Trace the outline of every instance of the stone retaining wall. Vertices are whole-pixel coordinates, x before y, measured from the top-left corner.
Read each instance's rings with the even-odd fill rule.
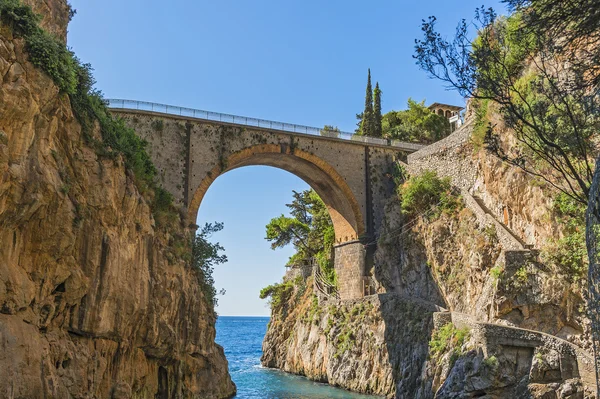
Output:
[[[481,347],[486,357],[502,352],[502,347],[542,348],[557,351],[561,356],[561,368],[563,379],[575,378],[580,377],[586,386],[595,387],[595,367],[593,357],[587,352],[575,345],[554,336],[540,332],[488,323],[479,322],[471,315],[453,312],[438,312],[433,314],[434,327],[439,328],[451,321],[458,328],[468,327],[477,346]]]

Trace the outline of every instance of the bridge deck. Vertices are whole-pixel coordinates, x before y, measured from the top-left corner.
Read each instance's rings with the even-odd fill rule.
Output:
[[[118,112],[139,112],[168,115],[204,121],[216,122],[243,127],[251,127],[301,135],[308,135],[331,140],[336,140],[369,146],[383,147],[411,153],[426,147],[425,145],[413,143],[362,136],[347,132],[327,131],[314,127],[279,122],[213,112],[155,103],[131,100],[109,99],[108,102],[110,110]]]

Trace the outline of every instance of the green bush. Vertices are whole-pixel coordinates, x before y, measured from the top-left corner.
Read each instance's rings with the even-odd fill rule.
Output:
[[[501,277],[504,271],[503,267],[501,266],[495,266],[490,269],[490,274],[495,282],[499,282],[498,281]]]
[[[72,52],[68,50],[65,46],[47,33],[43,31],[26,37],[26,48],[30,56],[30,60],[35,66],[40,68],[46,72],[53,80],[62,92],[72,94],[75,92],[77,84],[76,67],[76,60]]]
[[[40,29],[39,24],[41,17],[35,14],[29,6],[22,4],[20,0],[0,0],[0,20],[3,25],[8,25],[13,31],[16,36],[25,36],[33,34]]]
[[[26,48],[32,63],[46,72],[53,80],[62,92],[71,94],[75,92],[77,83],[76,76],[77,61],[72,52],[61,42],[39,27],[40,17],[34,14],[30,7],[22,4],[19,0],[0,0],[0,19],[2,23],[11,27],[15,35],[25,38]]]
[[[423,143],[432,143],[441,139],[450,134],[450,123],[446,117],[439,115],[432,111],[424,105],[425,100],[418,102],[410,98],[407,103],[408,109],[401,111],[391,111],[382,116],[382,133],[384,138]]]
[[[349,326],[345,326],[346,328],[339,334],[338,338],[337,347],[334,357],[337,358],[346,352],[352,349],[355,343],[356,339],[354,334],[352,330]]]
[[[483,360],[484,365],[488,368],[494,371],[496,370],[499,364],[497,357],[492,355],[493,356],[487,357]]]
[[[270,297],[270,303],[273,309],[277,309],[278,308],[287,301],[293,292],[294,287],[294,283],[288,280],[282,283],[278,283],[270,285],[262,289],[261,290],[259,295],[260,299],[265,299]]]
[[[562,237],[556,240],[552,240],[544,247],[542,252],[543,258],[549,261],[556,266],[566,272],[569,277],[572,281],[577,282],[584,278],[587,272],[589,262],[588,261],[587,250],[585,236],[585,206],[567,195],[561,192],[554,200],[553,212],[557,222],[564,226],[564,233]]]
[[[463,344],[467,341],[470,335],[470,330],[467,328],[458,329],[450,322],[434,331],[430,342],[430,353],[433,359],[439,359],[444,354],[449,351],[452,351],[452,358],[455,359],[461,354]]]
[[[425,171],[421,176],[414,176],[409,179],[399,188],[399,192],[401,199],[401,207],[404,213],[413,215],[426,213],[432,211],[435,215],[439,215],[439,211],[452,213],[461,207],[461,202],[459,197],[452,189],[449,177],[440,179],[434,171]]]
[[[207,223],[194,237],[191,244],[192,248],[192,260],[191,265],[193,270],[197,271],[198,281],[203,293],[204,298],[213,311],[217,303],[217,291],[214,285],[214,278],[213,276],[214,266],[227,262],[227,256],[220,253],[225,249],[218,243],[213,243],[208,240],[213,234],[223,229],[223,223],[216,223]],[[220,294],[224,294],[224,290],[221,290]]]

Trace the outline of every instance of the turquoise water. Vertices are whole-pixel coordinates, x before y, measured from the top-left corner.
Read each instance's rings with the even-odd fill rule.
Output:
[[[229,369],[233,380],[237,386],[237,394],[234,398],[245,399],[327,399],[331,398],[370,399],[378,397],[356,394],[323,384],[310,381],[306,378],[285,373],[276,370],[261,368],[260,359],[262,352],[262,341],[265,335],[269,318],[265,317],[234,317],[220,316],[216,324],[217,331],[216,342],[223,346],[229,363]]]

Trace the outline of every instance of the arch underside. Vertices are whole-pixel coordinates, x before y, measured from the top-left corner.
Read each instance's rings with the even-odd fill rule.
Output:
[[[188,216],[190,221],[195,221],[199,207],[206,192],[212,183],[218,176],[231,170],[246,166],[269,166],[288,171],[300,178],[316,191],[327,207],[334,226],[337,244],[358,239],[364,232],[364,224],[360,207],[348,185],[335,169],[327,163],[314,155],[298,149],[283,148],[279,145],[269,144],[264,144],[251,147],[235,153],[227,158],[225,170],[218,165],[213,168],[206,176],[195,191],[188,209]]]

